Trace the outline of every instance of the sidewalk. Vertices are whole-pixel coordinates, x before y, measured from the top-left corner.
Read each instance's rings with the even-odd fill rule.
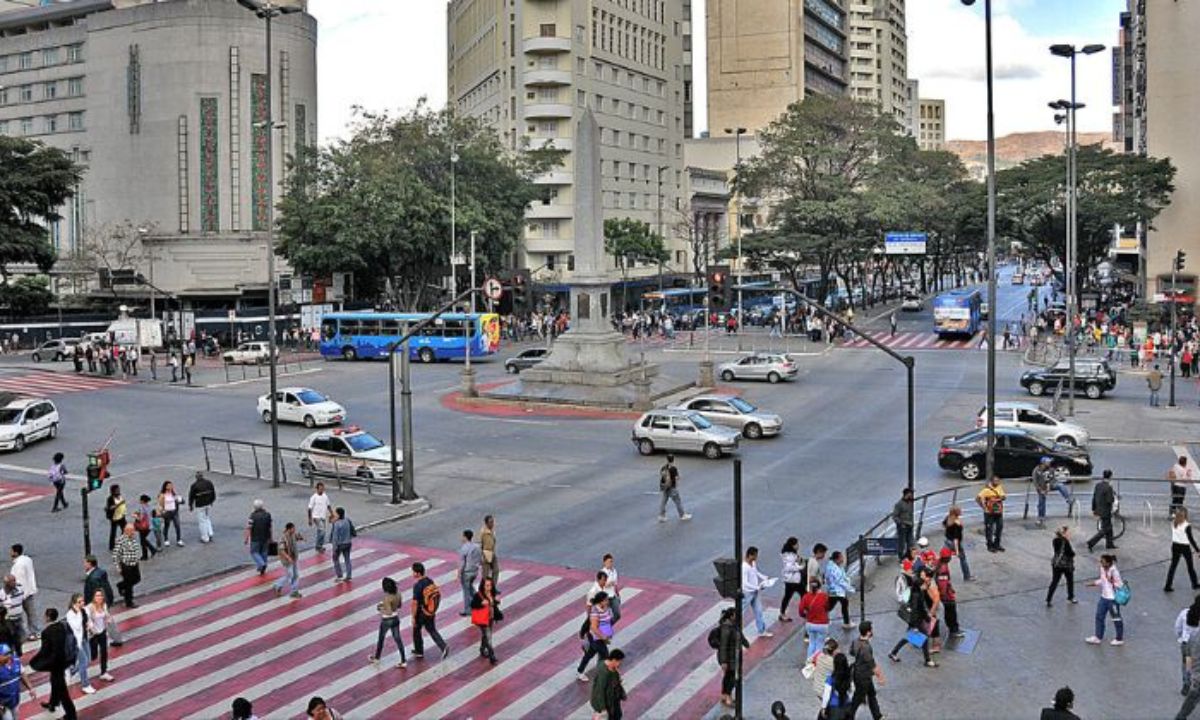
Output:
[[[138,374],[122,374],[118,366],[110,376],[102,372],[76,372],[71,361],[34,363],[28,360],[24,362],[12,362],[0,364],[0,369],[24,370],[124,382],[184,388],[195,387],[217,387],[254,382],[268,379],[269,370],[267,365],[226,365],[219,357],[211,358],[198,357],[197,364],[193,369],[191,386],[186,383],[181,369],[177,369],[177,381],[171,382],[171,369],[163,359],[153,371],[147,359],[138,363]],[[320,372],[324,366],[323,358],[317,353],[282,351],[277,366],[277,377],[281,378],[305,375]]]

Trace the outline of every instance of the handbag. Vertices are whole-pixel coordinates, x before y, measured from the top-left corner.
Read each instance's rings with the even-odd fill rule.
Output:
[[[911,617],[912,615],[910,606],[906,603],[898,606],[897,611],[897,616],[907,625],[911,624]]]
[[[915,647],[920,648],[924,646],[928,639],[928,636],[916,629],[910,629],[905,636],[907,642]]]
[[[1122,606],[1127,605],[1130,601],[1132,596],[1132,592],[1130,587],[1128,581],[1124,581],[1122,585],[1114,589],[1114,601],[1117,605]]]
[[[471,624],[477,626],[485,626],[489,625],[491,620],[490,617],[489,609],[486,605],[479,608],[473,608],[471,611]]]
[[[805,679],[811,679],[815,673],[815,665],[811,660],[803,666],[801,671],[802,675]]]
[[[275,541],[270,541],[267,546],[267,555],[270,557],[279,556],[279,543]]]

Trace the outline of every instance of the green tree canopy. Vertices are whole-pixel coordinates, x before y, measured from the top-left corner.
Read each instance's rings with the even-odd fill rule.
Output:
[[[628,272],[635,262],[650,262],[659,263],[666,262],[670,257],[662,236],[652,231],[648,223],[629,218],[605,219],[604,224],[605,251],[614,258],[623,278],[622,297],[622,308],[626,305],[626,288],[628,281]]]
[[[493,131],[473,119],[457,117],[447,111],[432,111],[423,104],[403,116],[363,114],[351,137],[327,147],[305,150],[292,159],[290,179],[279,209],[280,251],[299,272],[325,276],[333,272],[353,272],[358,296],[368,299],[384,298],[396,307],[425,307],[438,297],[437,283],[449,272],[451,223],[451,176],[454,172],[457,251],[465,254],[471,231],[477,232],[477,268],[483,273],[500,266],[503,257],[515,247],[523,231],[525,208],[541,194],[533,179],[559,162],[556,152],[544,150],[508,152]],[[451,155],[458,157],[452,171]]]
[[[42,275],[33,276],[23,275],[0,287],[0,306],[7,308],[9,314],[14,317],[20,317],[47,312],[56,298],[49,288],[50,280],[48,276]]]
[[[45,273],[54,265],[56,255],[48,237],[47,225],[62,218],[56,211],[73,195],[81,176],[80,170],[63,151],[23,139],[0,135],[0,276],[7,280],[9,273],[8,267],[15,263],[32,263]]]

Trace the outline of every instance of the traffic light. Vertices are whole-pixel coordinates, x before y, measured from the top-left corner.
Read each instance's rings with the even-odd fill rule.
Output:
[[[513,300],[515,306],[522,309],[526,312],[532,309],[530,300],[531,286],[529,274],[528,270],[517,270],[513,272],[511,289]]]
[[[1178,250],[1174,262],[1174,268],[1176,272],[1180,272],[1184,269],[1185,263],[1186,254],[1183,250]]]
[[[103,482],[109,475],[108,467],[110,459],[110,455],[108,450],[101,450],[97,452],[88,454],[87,477],[87,489],[89,492],[101,489]]]
[[[729,268],[725,266],[714,266],[708,270],[708,297],[710,309],[718,310],[725,309],[729,304],[729,295],[730,291],[729,280]]]
[[[741,566],[737,560],[732,558],[718,558],[712,562],[717,574],[713,581],[720,597],[727,599],[738,599],[741,592]]]

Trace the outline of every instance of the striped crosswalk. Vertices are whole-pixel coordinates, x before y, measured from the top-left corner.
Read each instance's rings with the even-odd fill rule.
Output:
[[[10,374],[0,375],[0,392],[8,392],[32,396],[46,396],[77,392],[100,390],[127,385],[125,380],[70,373],[44,372],[31,372],[23,374]]]
[[[72,694],[81,717],[206,719],[226,715],[235,696],[250,698],[259,717],[302,718],[310,696],[319,695],[346,718],[586,718],[590,685],[577,681],[575,667],[581,656],[578,632],[584,616],[583,594],[594,578],[590,572],[519,561],[506,561],[500,581],[505,619],[495,627],[493,643],[499,662],[495,667],[478,656],[479,631],[457,612],[462,606],[454,552],[359,538],[353,552],[354,582],[334,583],[328,557],[304,552],[300,599],[278,598],[269,587],[280,571],[275,567],[263,578],[249,568],[144,599],[136,609],[116,612],[127,642],[110,653],[111,683],[94,679],[95,695]],[[723,605],[711,590],[623,577],[622,614],[614,643],[627,654],[622,670],[629,699],[625,706],[629,717],[700,717],[719,700],[719,669],[706,639]],[[443,591],[438,627],[452,651],[444,660],[428,640],[424,659],[411,656],[411,563],[420,560]],[[395,578],[406,597],[400,632],[410,653],[407,668],[396,668],[396,648],[388,637],[380,664],[368,664],[379,630],[376,610],[382,577]],[[785,638],[759,641],[751,630],[748,669]],[[23,717],[50,718],[32,702],[21,707]],[[33,675],[41,697],[49,690],[47,676]]]
[[[894,350],[914,351],[919,350],[955,350],[974,349],[978,347],[981,338],[977,335],[968,338],[964,337],[950,336],[944,338],[932,332],[899,332],[894,335],[886,332],[870,333],[873,338]],[[857,349],[874,347],[870,342],[860,337],[855,338],[841,345],[845,348]]]
[[[0,511],[21,506],[49,496],[53,493],[48,484],[45,488],[36,486],[5,481],[0,483]]]

